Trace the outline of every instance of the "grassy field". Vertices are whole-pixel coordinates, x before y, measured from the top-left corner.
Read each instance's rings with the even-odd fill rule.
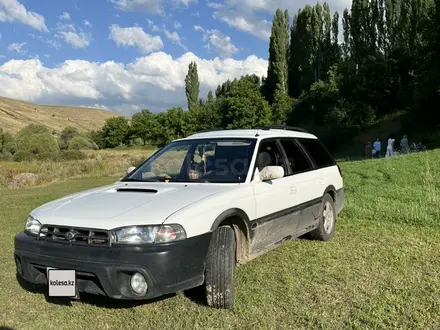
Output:
[[[6,131],[14,134],[27,125],[33,123],[43,124],[52,130],[60,131],[67,126],[77,127],[80,132],[101,129],[104,124],[106,119],[120,115],[105,110],[84,108],[79,107],[61,106],[39,105],[2,97],[0,97],[0,119],[1,127]]]
[[[115,181],[114,177],[86,178],[60,182],[46,186],[13,190],[0,189],[0,222],[3,234],[0,243],[0,326],[16,329],[68,329],[75,328],[120,329],[329,329],[440,329],[440,228],[439,189],[440,151],[433,151],[388,159],[341,163],[347,194],[346,206],[339,218],[334,239],[326,244],[303,239],[291,242],[239,268],[236,277],[236,308],[232,311],[215,310],[199,304],[182,293],[169,298],[149,303],[123,303],[93,296],[84,296],[84,301],[60,301],[46,300],[44,294],[25,291],[16,281],[13,256],[13,238],[22,228],[29,211],[43,203],[70,193]]]

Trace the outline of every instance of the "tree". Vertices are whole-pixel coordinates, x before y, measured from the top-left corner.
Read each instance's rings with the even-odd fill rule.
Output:
[[[213,102],[214,100],[213,94],[211,90],[208,92],[207,98],[207,102],[208,104]]]
[[[16,151],[16,147],[14,138],[10,133],[6,132],[5,133],[1,127],[0,129],[0,157],[3,156],[9,156],[15,153]]]
[[[197,105],[199,101],[199,82],[196,62],[191,62],[189,65],[188,72],[185,79],[185,88],[187,100],[188,108],[188,110]]]
[[[293,103],[293,99],[288,96],[287,94],[280,91],[275,92],[274,100],[271,107],[271,124],[278,125],[284,125],[286,122],[287,116],[292,110]]]
[[[131,125],[131,130],[134,136],[141,139],[144,146],[148,142],[154,141],[154,138],[159,127],[154,115],[154,114],[147,109],[143,109],[142,111],[137,113],[132,116]]]
[[[288,91],[288,60],[287,56],[289,49],[289,31],[290,27],[288,11],[287,10],[283,12],[279,9],[277,9],[275,15],[272,25],[272,29],[269,44],[269,54],[267,76],[263,89],[263,92],[266,99],[271,105],[276,89],[286,94]]]
[[[96,144],[99,149],[103,149],[106,147],[104,139],[102,130],[98,131],[93,130],[86,134],[88,138]]]
[[[128,118],[121,116],[113,117],[106,120],[106,122],[102,130],[103,139],[106,147],[109,148],[114,148],[122,144],[127,141],[130,126],[129,128]]]
[[[221,127],[228,129],[249,128],[253,128],[270,124],[271,118],[271,112],[269,104],[261,95],[260,90],[259,77],[254,75],[248,75],[232,83],[228,96],[224,96],[219,99],[221,110],[220,108],[221,118]]]
[[[79,135],[79,132],[77,128],[69,126],[66,126],[61,133],[60,138],[60,149],[64,150],[68,148],[68,145],[71,139]]]

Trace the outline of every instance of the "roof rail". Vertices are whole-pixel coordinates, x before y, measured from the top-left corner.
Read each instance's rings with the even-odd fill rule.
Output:
[[[218,131],[223,131],[224,129],[219,128],[215,129],[215,128],[213,129],[207,129],[198,131],[193,134],[195,134],[204,133]]]
[[[266,130],[275,129],[286,130],[302,132],[307,133],[309,132],[306,129],[302,128],[289,126],[283,125],[268,125],[270,126],[258,127],[256,129]]]

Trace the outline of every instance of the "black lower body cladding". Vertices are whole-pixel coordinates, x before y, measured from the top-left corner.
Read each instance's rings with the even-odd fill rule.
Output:
[[[155,245],[121,246],[102,247],[73,245],[43,241],[21,232],[15,236],[15,248],[14,255],[17,266],[17,272],[26,281],[35,284],[47,284],[46,267],[77,270],[77,291],[108,296],[115,299],[138,300],[146,300],[196,287],[204,283],[205,261],[212,233],[210,232],[202,235],[171,243]],[[130,287],[130,276],[136,272],[141,273],[146,279],[148,286],[147,293],[143,296],[138,296]]]
[[[336,214],[339,214],[342,210],[344,207],[346,197],[344,188],[341,188],[336,191],[335,202]]]

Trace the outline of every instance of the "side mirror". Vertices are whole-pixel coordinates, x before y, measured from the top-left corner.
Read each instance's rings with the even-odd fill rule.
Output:
[[[284,177],[284,171],[283,167],[279,166],[267,166],[262,169],[262,171],[258,173],[259,180],[257,181],[268,181],[281,178]]]
[[[136,167],[132,166],[127,169],[127,174],[131,173]]]

